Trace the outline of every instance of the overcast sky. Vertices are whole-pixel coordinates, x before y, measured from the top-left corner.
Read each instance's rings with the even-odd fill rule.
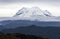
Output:
[[[40,1],[60,1],[60,0],[0,0],[2,2],[26,2],[30,1],[28,2],[33,1],[33,2],[37,1],[39,2]]]
[[[32,7],[36,7],[34,6],[41,8],[43,10],[47,10],[51,12],[53,14],[51,15],[60,16],[60,0],[0,0],[0,17],[10,17],[14,15],[17,11],[23,7],[30,7],[28,8]]]

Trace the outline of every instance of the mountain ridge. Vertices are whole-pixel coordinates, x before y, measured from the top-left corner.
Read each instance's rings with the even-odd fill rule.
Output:
[[[20,15],[25,13],[25,14],[28,14],[28,15],[31,14],[31,15],[49,15],[52,16],[52,14],[48,10],[41,10],[39,7],[26,8],[24,7],[18,11],[15,16],[21,15]],[[29,14],[28,14],[29,13]]]

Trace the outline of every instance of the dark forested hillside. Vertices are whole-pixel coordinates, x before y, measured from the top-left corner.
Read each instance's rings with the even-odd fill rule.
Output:
[[[27,34],[31,35],[40,36],[41,35],[49,38],[50,39],[60,39],[60,27],[42,27],[31,25],[33,26],[29,26],[21,27],[22,26],[12,29],[6,29],[2,30],[2,32],[7,33],[15,33],[20,32],[18,33],[26,34],[27,36]]]

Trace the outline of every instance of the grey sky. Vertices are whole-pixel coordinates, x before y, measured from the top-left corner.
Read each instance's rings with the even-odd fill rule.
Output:
[[[46,2],[44,1],[49,2],[53,2],[51,1],[55,2],[59,2],[60,0],[0,0],[0,2],[32,2],[30,1],[34,2],[38,2],[42,1]]]
[[[33,3],[35,2],[36,3],[38,2],[41,3],[39,2],[51,4],[53,5],[60,6],[60,0],[0,0],[0,3],[23,3],[21,2],[26,3],[30,3],[34,2]]]
[[[0,3],[5,3],[3,4],[8,3],[23,3],[21,2],[26,3],[31,3],[34,2],[32,3],[36,2],[35,3],[39,2],[37,3],[43,2],[41,3],[46,3],[57,6],[60,6],[60,0],[0,0]]]
[[[23,7],[27,7],[27,8],[35,6],[39,7],[44,10],[48,10],[49,11],[53,13],[51,14],[58,16],[59,15],[60,17],[60,0],[0,0],[0,17],[6,17],[4,16],[8,17],[9,16],[13,16],[19,9]]]

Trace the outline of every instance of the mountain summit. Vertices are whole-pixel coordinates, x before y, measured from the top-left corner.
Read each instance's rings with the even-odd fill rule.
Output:
[[[40,15],[45,16],[52,16],[52,14],[47,10],[41,10],[41,9],[37,7],[27,8],[24,7],[18,11],[14,16],[14,17],[17,16],[22,16],[26,17],[35,16],[42,16]]]
[[[33,20],[32,21],[38,20],[36,21],[59,21],[57,20],[56,20],[54,16],[47,10],[42,10],[38,7],[26,8],[24,7],[18,11],[14,16],[15,18],[16,16],[18,20],[20,17],[20,20],[31,20],[29,21]]]

